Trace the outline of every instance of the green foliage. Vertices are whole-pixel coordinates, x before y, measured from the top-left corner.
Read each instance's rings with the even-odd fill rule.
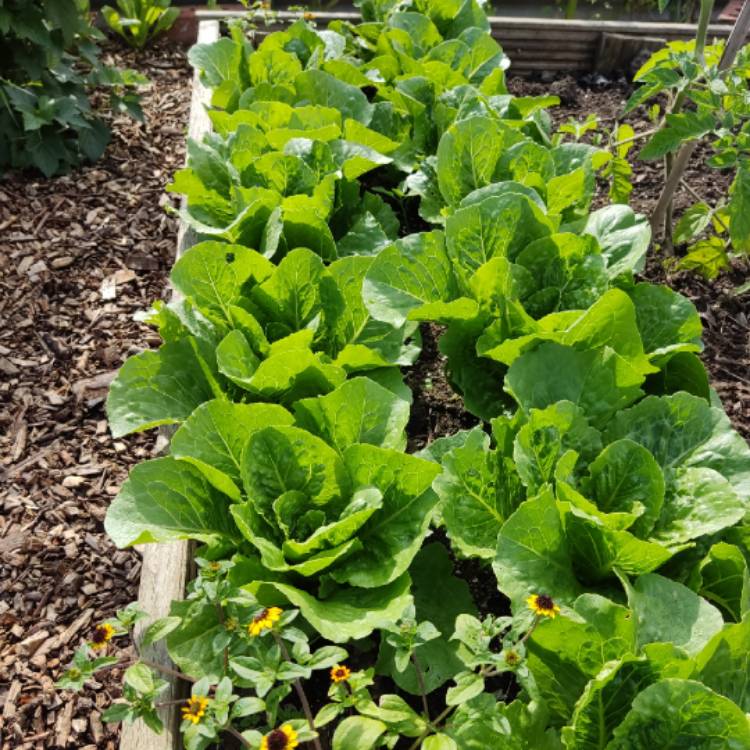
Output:
[[[144,47],[157,36],[171,28],[179,16],[179,9],[170,7],[172,0],[117,0],[117,9],[107,5],[103,6],[101,10],[102,15],[109,28],[123,39],[131,46],[140,49]]]
[[[636,74],[634,81],[640,85],[626,106],[626,112],[659,96],[668,95],[671,107],[639,154],[640,159],[656,159],[675,152],[686,143],[701,139],[707,143],[709,155],[705,161],[705,167],[734,175],[729,193],[712,206],[700,200],[685,212],[674,228],[674,243],[687,245],[686,255],[680,260],[680,267],[696,270],[708,278],[713,278],[730,265],[730,249],[737,254],[746,254],[750,249],[750,224],[747,219],[750,190],[750,144],[747,137],[749,117],[746,98],[747,78],[750,67],[750,46],[742,49],[733,65],[721,67],[723,44],[708,46],[700,55],[696,50],[696,42],[672,42],[653,55]],[[691,108],[683,111],[688,102]]]
[[[133,70],[119,70],[100,62],[98,43],[103,37],[90,22],[88,0],[4,0],[0,5],[0,40],[4,50],[0,62],[0,169],[23,169],[34,167],[48,177],[65,172],[85,161],[94,161],[101,157],[111,135],[101,112],[92,107],[90,96],[95,87],[109,90],[109,109],[115,113],[126,113],[138,119],[143,119],[136,88],[148,81]]]
[[[188,196],[183,218],[199,237],[171,272],[180,299],[146,314],[165,343],[127,361],[112,386],[107,407],[115,435],[176,424],[168,455],[136,466],[109,511],[104,525],[118,545],[191,538],[203,545],[187,596],[147,629],[146,642],[164,641],[177,667],[196,682],[181,730],[188,748],[203,748],[233,732],[254,749],[290,739],[317,747],[546,750],[662,746],[664,733],[718,748],[726,738],[746,748],[748,587],[747,510],[750,497],[750,451],[720,408],[699,358],[702,324],[693,303],[667,288],[637,281],[651,240],[648,222],[621,203],[590,212],[599,170],[610,170],[616,196],[625,199],[622,168],[598,145],[552,137],[546,111],[554,97],[515,98],[504,89],[505,55],[486,33],[486,19],[474,0],[417,0],[405,4],[366,0],[363,24],[336,23],[323,32],[301,19],[253,47],[237,27],[217,43],[195,47],[190,56],[212,90],[213,134],[194,144],[171,189]],[[401,372],[419,353],[418,323],[438,323],[450,381],[482,424],[432,442],[417,454],[407,452],[411,397]],[[156,682],[139,666],[115,715],[152,721]],[[311,686],[322,699],[320,669],[332,669],[329,692],[313,714],[300,697]],[[98,669],[80,661],[66,684],[77,687]],[[699,208],[682,225],[686,237],[707,220]],[[506,703],[499,683],[518,696]]]

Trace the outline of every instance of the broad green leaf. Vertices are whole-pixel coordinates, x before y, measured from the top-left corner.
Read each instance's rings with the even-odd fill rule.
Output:
[[[344,556],[361,547],[357,539],[351,537],[377,506],[364,507],[346,519],[323,526],[318,527],[317,532],[303,542],[285,540],[281,545],[271,537],[278,536],[265,521],[271,517],[269,509],[265,509],[266,517],[262,518],[255,504],[251,501],[232,505],[231,514],[241,533],[259,552],[262,565],[265,569],[274,573],[291,573],[305,577],[318,576]],[[300,491],[291,490],[279,496],[272,507],[277,512],[280,504],[291,503],[296,506],[296,512],[300,515],[307,502],[306,496]],[[292,528],[291,533],[297,533]]]
[[[212,399],[216,396],[213,378],[199,353],[195,339],[191,337],[164,344],[158,351],[147,351],[129,358],[122,366],[111,386],[107,400],[107,413],[112,433],[115,438],[161,425],[183,422],[201,403]]]
[[[233,382],[243,388],[250,389],[253,376],[260,363],[260,358],[256,355],[243,332],[239,330],[233,330],[225,336],[216,348],[216,358],[219,371]]]
[[[374,486],[383,491],[383,506],[357,534],[364,549],[354,553],[330,573],[337,582],[368,588],[385,585],[402,575],[408,568],[418,551],[427,532],[438,499],[430,485],[441,468],[435,464],[412,456],[383,448],[363,444],[350,446],[343,454],[353,487]]]
[[[190,49],[188,57],[191,65],[201,71],[202,76],[207,84],[212,87],[218,87],[222,82],[235,80],[239,83],[239,71],[242,60],[242,47],[229,37],[224,37],[215,42],[195,45]]]
[[[254,431],[273,424],[292,425],[293,416],[282,407],[274,404],[244,404],[218,400],[213,400],[200,405],[173,436],[170,445],[170,452],[173,457],[193,464],[214,487],[236,501],[240,499],[241,491],[240,459],[243,448]]]
[[[644,690],[634,699],[632,708],[623,721],[614,731],[614,739],[606,746],[608,750],[630,750],[634,748],[689,748],[693,750],[747,750],[750,746],[750,725],[743,711],[728,699],[715,693],[706,686],[690,680],[667,679],[654,684]]]
[[[550,214],[559,214],[571,207],[575,206],[584,201],[587,196],[586,189],[586,171],[582,168],[578,168],[566,174],[551,178],[547,184],[548,197],[547,202]]]
[[[404,611],[412,602],[409,576],[405,574],[389,584],[378,588],[367,589],[342,587],[323,599],[318,599],[306,592],[286,583],[254,581],[246,587],[257,592],[261,599],[267,594],[269,601],[278,601],[279,594],[300,610],[302,615],[320,635],[336,644],[367,637],[376,629],[390,626],[399,619]]]
[[[731,241],[735,251],[750,254],[750,160],[745,158],[740,160],[734,181],[730,189],[729,214],[729,225]]]
[[[651,357],[677,351],[701,351],[702,326],[697,310],[691,301],[668,287],[647,283],[638,283],[629,293],[635,307],[638,325],[644,349]]]
[[[545,343],[515,360],[508,371],[505,388],[516,400],[526,413],[533,408],[542,409],[558,401],[566,400],[578,405],[586,416],[596,424],[606,422],[611,416],[637,399],[642,393],[639,387],[645,378],[630,363],[608,347],[597,350],[581,351],[554,343]],[[554,378],[549,378],[549,372],[560,373]]]
[[[457,210],[446,220],[446,243],[448,254],[461,277],[467,279],[486,262],[495,257],[506,257],[513,260],[523,248],[535,240],[553,234],[553,225],[533,201],[526,196],[516,193],[508,193],[501,196],[490,197],[480,202]]]
[[[625,654],[634,653],[635,646],[631,616],[627,609],[597,595],[587,594],[577,598],[570,616],[559,616],[552,620],[547,619],[537,624],[527,642],[527,664],[552,716],[552,723],[558,725],[570,720],[577,702],[590,680],[598,675],[605,664],[613,659],[621,659]]]
[[[344,370],[337,366],[326,362],[319,354],[315,354],[306,348],[292,347],[272,354],[266,360],[262,361],[252,376],[248,389],[260,400],[277,401],[286,406],[290,406],[299,399],[327,393],[343,383],[346,378]]]
[[[641,691],[661,678],[672,676],[668,671],[668,664],[662,664],[647,657],[629,655],[616,662],[606,665],[596,677],[589,682],[577,703],[570,724],[563,731],[563,744],[571,750],[599,750],[605,747],[612,738],[613,730],[618,726],[630,709],[634,699]]]
[[[405,429],[410,415],[409,403],[399,398],[392,392],[364,376],[347,381],[329,394],[312,399],[303,399],[294,404],[297,425],[319,436],[342,453],[350,446],[356,443],[364,443],[402,451],[406,445]]]
[[[630,513],[638,516],[630,531],[641,537],[647,537],[657,522],[664,502],[665,484],[663,473],[653,456],[646,448],[628,439],[611,442],[589,467],[590,476],[587,486],[588,493],[599,509],[605,513],[619,512]]]
[[[729,481],[716,471],[704,467],[683,469],[678,471],[665,501],[661,516],[653,533],[655,539],[668,545],[673,546],[720,531],[742,520],[747,511],[747,501],[740,498],[733,489]]]
[[[305,328],[314,326],[320,310],[319,283],[324,270],[323,262],[318,255],[305,248],[298,248],[287,254],[267,279],[251,291],[250,298],[260,309],[267,323],[266,327],[270,337],[276,339]]]
[[[378,746],[379,738],[387,731],[387,725],[380,721],[362,716],[351,716],[346,718],[337,726],[333,739],[333,750],[370,750]]]
[[[362,290],[363,299],[372,316],[395,327],[401,327],[412,314],[418,314],[420,306],[439,301],[448,301],[456,295],[455,282],[449,260],[445,252],[442,233],[432,232],[410,235],[400,240],[378,254],[366,273]]]
[[[242,479],[246,495],[264,515],[268,516],[271,504],[281,495],[291,490],[304,493],[312,506],[324,506],[330,503],[338,503],[347,498],[351,490],[351,484],[344,463],[335,451],[322,440],[306,431],[293,426],[270,426],[252,433],[244,448],[241,459]]]
[[[321,70],[305,70],[297,76],[294,83],[299,103],[317,105],[328,107],[338,110],[344,118],[351,118],[364,124],[368,124],[372,113],[372,106],[359,88],[346,83]]]
[[[249,56],[249,72],[252,85],[257,86],[262,83],[278,83],[293,82],[302,69],[302,65],[296,55],[284,51],[280,49],[266,48],[262,46]]]
[[[713,112],[697,111],[666,115],[666,123],[647,143],[638,155],[640,160],[651,160],[660,158],[676,150],[684,143],[704,136],[717,127],[716,117]]]
[[[581,409],[570,402],[561,401],[551,405],[544,409],[531,409],[527,423],[518,431],[515,441],[513,455],[517,471],[532,494],[539,491],[545,483],[552,481],[559,459],[567,450],[574,450],[580,454],[584,461],[592,461],[601,449],[601,437],[599,431],[590,426]]]
[[[639,577],[633,584],[625,583],[629,603],[635,620],[637,640],[640,647],[650,643],[672,643],[692,655],[699,653],[712,637],[722,629],[724,623],[720,612],[705,600],[683,585],[654,573]]]
[[[180,670],[196,679],[208,676],[217,681],[224,671],[223,650],[213,648],[213,639],[227,631],[219,619],[217,609],[211,602],[204,600],[194,602],[184,600],[171,602],[170,615],[181,618],[182,624],[167,636],[167,648],[171,658]]]
[[[732,700],[746,713],[750,708],[750,682],[747,677],[750,672],[750,619],[746,616],[740,623],[728,625],[714,636],[695,658],[697,666],[697,675],[706,686]]]
[[[224,317],[226,321],[231,321],[229,306],[238,303],[243,285],[251,279],[256,283],[262,281],[271,274],[273,267],[268,261],[256,252],[240,245],[231,245],[219,242],[207,241],[193,246],[177,260],[170,275],[173,285],[199,307]]]
[[[321,296],[323,311],[321,334],[327,354],[336,358],[336,363],[348,371],[368,370],[377,367],[406,362],[402,361],[405,330],[373,318],[362,300],[362,286],[364,278],[375,259],[369,257],[359,256],[340,259],[329,266],[321,281]]]
[[[423,750],[458,750],[458,747],[453,739],[444,734],[440,733],[426,738],[422,745]]]
[[[701,582],[699,592],[703,597],[716,604],[734,621],[739,622],[750,609],[750,571],[743,552],[738,546],[724,542],[718,542],[712,546],[698,569]]]
[[[595,211],[589,217],[582,232],[594,236],[598,241],[602,249],[602,254],[606,261],[608,274],[613,279],[625,273],[638,273],[643,270],[646,255],[651,239],[651,228],[646,218],[633,212],[629,207],[621,205],[613,205]]]
[[[720,409],[710,406],[704,399],[685,393],[678,393],[670,396],[648,397],[635,406],[617,414],[607,427],[606,438],[609,442],[622,438],[629,438],[650,450],[664,471],[669,481],[669,472],[682,466],[713,469],[725,477],[740,497],[746,500],[750,495],[750,450],[744,440],[732,428],[728,418]]]
[[[465,556],[491,559],[495,556],[498,534],[503,523],[525,498],[525,490],[512,464],[496,451],[490,451],[490,437],[480,429],[475,428],[468,435],[463,445],[452,450],[442,458],[443,472],[436,478],[433,486],[441,501],[441,516],[452,544]]]
[[[547,491],[532,499],[525,501],[507,520],[500,531],[496,556],[493,565],[499,588],[511,601],[514,611],[519,612],[526,607],[526,599],[533,594],[548,594],[561,603],[570,603],[580,592],[580,586],[575,576],[557,506],[551,493]]]
[[[478,116],[465,119],[452,125],[442,137],[437,150],[437,168],[439,187],[445,201],[451,205],[456,205],[473,190],[488,185],[493,181],[496,165],[502,153],[512,144],[523,140],[523,136],[515,130],[492,118]]]
[[[105,530],[119,548],[143,543],[171,541],[181,539],[194,539],[205,542],[235,540],[238,535],[228,513],[229,499],[211,486],[198,470],[186,463],[167,457],[144,462],[135,466],[108,510],[105,521]]]
[[[412,587],[417,622],[429,621],[440,631],[441,636],[419,646],[415,652],[424,680],[427,693],[432,692],[464,668],[457,654],[459,643],[451,639],[455,626],[456,617],[463,613],[476,615],[477,611],[467,583],[453,574],[453,564],[445,547],[437,543],[431,543],[423,547],[412,563],[409,572],[413,582]],[[389,675],[401,688],[414,695],[420,695],[420,689],[413,665],[409,665],[405,671],[400,673],[393,662],[394,648],[382,639],[377,668],[379,672]]]

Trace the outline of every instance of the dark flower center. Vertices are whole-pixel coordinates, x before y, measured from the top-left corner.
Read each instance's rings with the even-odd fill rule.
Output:
[[[288,743],[288,738],[285,732],[279,729],[274,729],[267,737],[268,750],[286,750]]]
[[[553,599],[549,596],[544,594],[540,594],[537,598],[537,604],[540,609],[548,610],[552,610],[554,608],[554,604]]]
[[[268,614],[268,608],[264,609],[258,614],[253,618],[253,622],[258,623],[265,619],[267,619],[266,618]],[[276,730],[274,731],[278,731],[280,730]]]
[[[104,627],[98,626],[95,630],[92,637],[92,642],[98,644],[105,643],[107,640],[107,631]]]

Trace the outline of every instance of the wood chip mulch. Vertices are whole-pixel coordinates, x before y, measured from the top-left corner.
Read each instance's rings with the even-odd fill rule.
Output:
[[[157,336],[131,318],[166,293],[166,278],[176,247],[177,220],[165,212],[165,184],[182,164],[190,95],[190,77],[184,49],[161,44],[139,55],[112,47],[106,54],[121,66],[137,68],[153,81],[143,98],[146,126],[118,116],[106,155],[96,164],[49,181],[30,174],[9,176],[0,186],[0,749],[21,750],[48,748],[116,748],[117,730],[102,723],[101,713],[119,693],[120,675],[116,669],[104,674],[97,690],[87,689],[80,695],[56,691],[53,685],[77,648],[90,637],[95,624],[137,598],[140,561],[135,551],[116,551],[102,530],[105,510],[132,465],[151,456],[154,435],[112,441],[103,409],[108,384],[125,357],[159,341]]]

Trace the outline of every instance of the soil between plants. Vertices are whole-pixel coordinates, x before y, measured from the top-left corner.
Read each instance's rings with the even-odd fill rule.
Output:
[[[159,343],[151,329],[132,321],[133,313],[166,296],[167,273],[173,262],[177,224],[162,208],[174,201],[162,192],[173,171],[182,165],[190,86],[184,51],[159,45],[138,60],[130,52],[110,51],[119,63],[143,70],[154,82],[143,103],[149,123],[144,127],[118,118],[107,155],[97,164],[50,181],[33,175],[14,175],[0,183],[0,427],[0,652],[0,749],[116,748],[118,732],[101,724],[101,712],[119,693],[120,671],[103,674],[97,687],[78,696],[54,691],[53,683],[97,622],[136,598],[141,563],[135,551],[115,551],[102,530],[104,511],[133,464],[152,456],[153,434],[113,441],[107,429],[103,405],[109,381],[126,356]],[[748,278],[748,269],[741,264],[712,283],[688,273],[667,274],[658,255],[650,257],[644,278],[668,284],[694,300],[705,326],[703,359],[736,429],[750,438],[749,295],[738,297],[731,290]],[[423,352],[405,377],[415,396],[408,432],[410,450],[419,450],[434,439],[477,424],[448,383],[438,345],[440,327],[422,326]],[[630,92],[627,82],[592,76],[578,81],[568,77],[544,81],[510,80],[514,94],[556,93],[563,105],[552,113],[556,123],[593,112],[614,122]],[[457,561],[454,572],[468,582],[481,612],[507,611],[490,569],[474,561]],[[646,212],[656,199],[660,185],[659,168],[639,166],[632,204]],[[692,186],[710,202],[720,196],[728,183],[714,172],[702,170],[697,161],[687,175]],[[637,130],[648,127],[638,112],[629,120]],[[693,201],[682,193],[676,201],[678,213]],[[314,701],[323,700],[327,686],[323,680]]]

